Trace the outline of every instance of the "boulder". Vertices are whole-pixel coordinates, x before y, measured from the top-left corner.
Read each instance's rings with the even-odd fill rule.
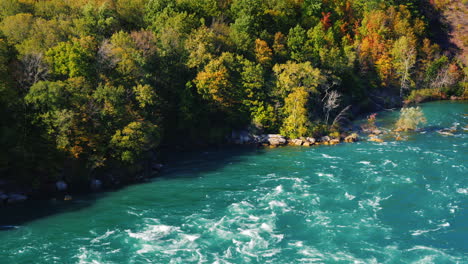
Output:
[[[346,137],[345,137],[344,141],[348,143],[350,143],[357,142],[359,139],[357,134],[356,133],[352,133],[352,134]]]
[[[250,136],[249,132],[245,130],[240,130],[242,131],[233,131],[231,134],[231,138],[235,144],[247,144],[252,143],[253,139],[254,138]]]
[[[7,203],[9,203],[10,204],[22,202],[28,199],[29,198],[25,195],[19,194],[11,194],[8,196]]]
[[[308,141],[305,141],[302,146],[306,147],[310,147],[311,145],[312,144]]]
[[[286,138],[283,136],[276,134],[269,134],[268,137],[268,143],[273,146],[277,146],[286,144],[287,142]]]
[[[330,145],[335,145],[340,143],[340,139],[339,138],[336,138],[332,139],[329,141]]]
[[[153,164],[152,165],[152,170],[159,171],[165,166],[159,163],[155,163]]]
[[[0,192],[0,203],[1,203],[5,202],[8,198],[8,195],[3,193],[4,192]]]
[[[379,135],[383,133],[381,130],[377,129],[373,129],[371,132],[371,134]]]
[[[324,142],[328,142],[332,139],[328,136],[324,136],[320,138],[320,142],[326,143]]]
[[[60,191],[66,191],[68,187],[67,183],[63,181],[57,181],[55,185],[57,190]]]
[[[302,146],[304,142],[302,141],[304,140],[298,139],[293,139],[292,141],[292,145],[297,146]]]
[[[102,181],[98,179],[92,179],[90,184],[90,188],[94,191],[100,190],[102,186]]]
[[[311,144],[315,144],[316,143],[316,139],[312,137],[307,137],[306,140]]]

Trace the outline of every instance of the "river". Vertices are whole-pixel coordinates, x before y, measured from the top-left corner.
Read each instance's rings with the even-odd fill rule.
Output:
[[[244,148],[185,154],[170,162],[162,175],[147,183],[129,186],[119,190],[77,197],[68,202],[60,201],[37,202],[0,210],[0,217],[14,228],[0,232],[0,263],[347,263],[468,263],[468,115],[468,102],[432,102],[421,105],[428,122],[420,132],[406,134],[407,141],[388,140],[383,143],[365,142],[315,147],[288,147],[273,149]],[[384,128],[395,122],[398,112],[379,113],[377,119]],[[454,136],[438,134],[437,130],[458,125]]]

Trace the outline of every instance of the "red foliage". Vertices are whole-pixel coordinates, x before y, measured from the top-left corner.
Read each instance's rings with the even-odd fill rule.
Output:
[[[322,16],[323,16],[321,20],[319,21],[321,22],[324,29],[327,30],[332,26],[331,19],[330,20],[331,13],[329,12],[326,13],[322,12]]]

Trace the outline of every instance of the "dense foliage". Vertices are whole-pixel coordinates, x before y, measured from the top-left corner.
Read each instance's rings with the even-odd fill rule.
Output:
[[[406,131],[413,130],[417,129],[419,124],[423,124],[427,122],[422,111],[419,107],[410,107],[408,108],[403,108],[401,109],[400,116],[396,123],[396,130],[399,131]]]
[[[428,27],[431,16],[437,13],[430,1],[398,0],[160,0],[0,0],[0,146],[0,172],[2,176],[33,175],[38,182],[70,173],[89,177],[113,167],[135,171],[144,169],[144,161],[154,158],[153,151],[159,144],[195,144],[220,142],[233,130],[247,128],[254,132],[281,133],[290,137],[325,134],[337,130],[345,111],[362,111],[392,103],[392,98],[402,99],[418,88],[430,88],[449,95],[459,95],[465,91],[459,84],[464,77],[463,66],[432,41],[434,37]]]

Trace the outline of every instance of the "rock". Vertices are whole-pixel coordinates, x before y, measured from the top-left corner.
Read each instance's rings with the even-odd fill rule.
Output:
[[[64,197],[64,201],[68,201],[72,200],[72,196],[70,195],[65,195]]]
[[[328,142],[332,139],[328,136],[324,136],[320,138],[320,142],[326,143],[324,142]]]
[[[440,134],[446,136],[454,136],[454,134],[450,132],[446,131],[441,131],[443,130],[439,131],[436,131]]]
[[[97,179],[92,179],[90,184],[90,188],[94,191],[100,190],[102,186],[102,181]]]
[[[330,145],[335,145],[340,143],[340,139],[338,138],[334,138],[336,139],[331,139],[329,142]]]
[[[373,129],[371,132],[371,134],[379,135],[383,133],[381,130],[377,129]]]
[[[7,203],[9,203],[10,204],[22,202],[28,199],[29,198],[25,195],[19,194],[11,194],[8,196]]]
[[[56,189],[59,191],[66,191],[68,187],[67,183],[66,183],[63,181],[59,181],[54,185],[56,185]]]
[[[153,164],[152,165],[152,170],[159,171],[164,167],[164,165],[159,163],[155,163]]]
[[[254,142],[258,144],[268,144],[268,135],[263,135],[264,134],[260,135],[253,135],[252,137]]]
[[[253,139],[249,134],[249,132],[244,130],[240,130],[242,131],[234,131],[231,133],[231,137],[234,143],[237,144],[247,144],[252,143]]]
[[[306,147],[310,147],[311,145],[312,144],[308,141],[305,141],[302,146]]]
[[[286,138],[283,136],[275,134],[269,134],[268,137],[268,143],[273,146],[277,146],[286,144],[287,142]]]
[[[8,195],[3,193],[4,192],[0,192],[0,203],[2,203],[8,199]]]
[[[376,137],[371,137],[368,141],[380,143],[385,142],[381,139]]]
[[[356,133],[352,133],[352,134],[346,137],[345,137],[344,141],[348,143],[350,143],[357,142],[359,139],[357,134]]]
[[[292,142],[293,145],[296,146],[302,146],[303,142],[303,140],[299,139],[293,139]]]
[[[306,140],[311,144],[315,144],[316,143],[316,139],[312,137],[307,137]]]

